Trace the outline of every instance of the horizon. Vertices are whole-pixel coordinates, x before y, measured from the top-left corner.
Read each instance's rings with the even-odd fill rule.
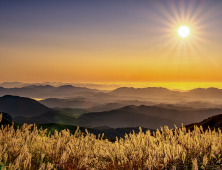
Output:
[[[88,83],[60,82],[38,82],[33,83],[29,82],[0,82],[0,87],[9,88],[19,88],[27,86],[34,85],[40,86],[41,85],[45,86],[46,85],[50,85],[56,87],[67,85],[70,85],[78,87],[84,87],[92,89],[105,90],[109,91],[114,90],[121,87],[125,87],[142,88],[154,87],[161,88],[165,88],[173,91],[177,91],[184,92],[189,91],[193,89],[202,88],[202,89],[215,88],[222,89],[222,83],[220,82],[171,82],[159,82],[139,83],[114,83],[116,82],[108,83]]]

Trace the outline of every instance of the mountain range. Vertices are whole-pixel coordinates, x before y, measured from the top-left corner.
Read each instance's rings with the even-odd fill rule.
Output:
[[[61,108],[84,108],[84,109],[92,107],[98,105],[98,103],[90,101],[84,98],[77,98],[67,99],[51,98],[46,98],[48,99],[40,100],[39,102],[44,105],[50,108],[56,107]]]
[[[88,110],[81,110],[82,112],[76,112],[79,110],[65,109],[51,109],[32,99],[16,96],[7,95],[0,98],[0,112],[4,112],[8,113],[13,116],[15,121],[22,124],[25,123],[33,124],[52,123],[60,123],[72,125],[76,125],[86,127],[108,126],[112,128],[141,126],[147,128],[156,129],[160,127],[166,125],[173,129],[174,125],[181,126],[182,122],[185,125],[195,122],[198,122],[211,116],[216,115],[222,113],[222,109],[220,108],[199,109],[189,108],[185,108],[172,105],[162,105],[147,106],[143,105],[137,106],[132,105],[123,107],[121,108],[107,111],[95,112],[91,112]]]
[[[70,108],[50,108],[33,99],[23,97],[8,95],[0,97],[0,113],[4,112],[4,120],[7,115],[12,116],[14,122],[22,124],[26,123],[29,124],[35,124],[50,128],[52,130],[57,128],[61,130],[64,127],[68,127],[74,130],[78,126],[86,128],[97,134],[105,133],[105,136],[109,138],[115,138],[115,136],[124,137],[125,133],[132,132],[132,130],[139,131],[139,126],[143,128],[144,133],[148,129],[154,130],[166,125],[170,128],[174,128],[175,124],[178,128],[183,123],[187,129],[193,130],[195,124],[198,126],[202,125],[204,130],[208,129],[208,125],[212,129],[222,128],[222,111],[221,107],[217,108],[204,108],[209,102],[198,101],[188,102],[179,102],[176,104],[166,104],[162,103],[160,104],[148,103],[153,105],[148,106],[144,105],[138,105],[140,106],[132,105],[124,106],[124,102],[127,104],[134,101],[125,101],[119,100],[119,103],[110,103],[94,106],[88,109]],[[220,106],[219,102],[217,103],[211,103],[211,106]],[[62,99],[62,101],[68,101],[73,99]],[[75,98],[84,101],[86,98]],[[137,100],[137,104],[141,103]],[[109,110],[104,111],[105,108]],[[10,122],[12,118],[9,117]],[[192,106],[194,107],[187,107]]]
[[[0,87],[0,96],[7,95],[14,95],[32,98],[43,98],[60,97],[60,98],[64,97],[77,96],[82,93],[97,93],[101,91],[96,89],[91,89],[83,87],[77,87],[70,85],[65,85],[57,87],[52,86],[48,85],[38,85],[40,86],[34,85],[29,85],[31,86],[27,86],[19,88],[6,88]]]
[[[164,97],[171,98],[190,98],[207,100],[214,99],[222,99],[222,89],[214,88],[213,87],[204,89],[205,88],[197,88],[189,91],[183,92],[176,91],[172,91],[166,88],[158,87],[137,88],[130,87],[120,87],[110,92],[110,94],[114,95],[123,96],[132,96],[147,97],[151,97],[158,98],[156,97],[166,98]]]

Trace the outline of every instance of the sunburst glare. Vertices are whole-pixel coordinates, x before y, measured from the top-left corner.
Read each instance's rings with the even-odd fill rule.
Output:
[[[181,37],[187,37],[189,35],[190,31],[190,30],[187,26],[183,26],[179,28],[178,33]]]
[[[192,76],[194,71],[200,72],[203,68],[206,63],[214,65],[217,65],[217,63],[211,56],[215,50],[214,49],[214,45],[215,43],[210,37],[211,32],[208,31],[210,25],[213,25],[215,21],[211,18],[215,18],[217,11],[209,10],[207,7],[207,2],[203,3],[199,3],[199,1],[186,1],[183,0],[179,1],[167,1],[163,4],[158,3],[153,3],[153,8],[159,12],[155,15],[152,15],[152,18],[158,21],[158,27],[159,35],[155,41],[161,42],[162,46],[159,47],[159,51],[164,51],[164,53],[160,54],[163,57],[159,57],[159,63],[162,63],[163,67],[166,66],[166,62],[161,61],[172,61],[167,63],[169,68],[173,68],[173,70],[178,70],[177,74],[180,78],[180,74],[187,75],[187,80]]]

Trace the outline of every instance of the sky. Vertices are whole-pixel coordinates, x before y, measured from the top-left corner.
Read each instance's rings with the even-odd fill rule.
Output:
[[[221,31],[222,23],[222,0],[216,0],[114,0],[110,1],[98,0],[76,0],[72,1],[68,0],[41,0],[31,1],[1,0],[0,5],[0,82],[54,82],[95,83],[155,83],[169,83],[174,84],[195,83],[197,87],[199,83],[206,83],[210,86],[222,83],[222,35]],[[179,37],[177,30],[184,25],[188,26],[190,30],[189,36],[185,38]]]

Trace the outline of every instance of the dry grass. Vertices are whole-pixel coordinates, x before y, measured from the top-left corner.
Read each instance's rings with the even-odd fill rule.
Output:
[[[110,170],[119,169],[136,169],[147,169],[151,170],[158,169],[212,169],[220,165],[222,150],[222,135],[220,130],[216,131],[206,130],[208,131],[203,132],[202,128],[195,127],[195,130],[187,133],[185,128],[177,128],[173,131],[165,127],[151,136],[150,131],[148,131],[144,134],[141,128],[138,134],[132,133],[134,134],[125,135],[125,139],[118,140],[114,143],[108,141],[101,138],[98,140],[95,135],[89,134],[86,129],[87,136],[85,136],[77,129],[74,135],[70,134],[69,130],[64,130],[59,133],[57,131],[52,135],[46,135],[46,130],[38,130],[35,124],[32,132],[30,131],[31,125],[24,124],[23,127],[15,132],[13,126],[0,129],[0,161],[2,165],[1,169],[16,170],[16,169],[27,170],[62,170],[85,169],[106,169]]]

